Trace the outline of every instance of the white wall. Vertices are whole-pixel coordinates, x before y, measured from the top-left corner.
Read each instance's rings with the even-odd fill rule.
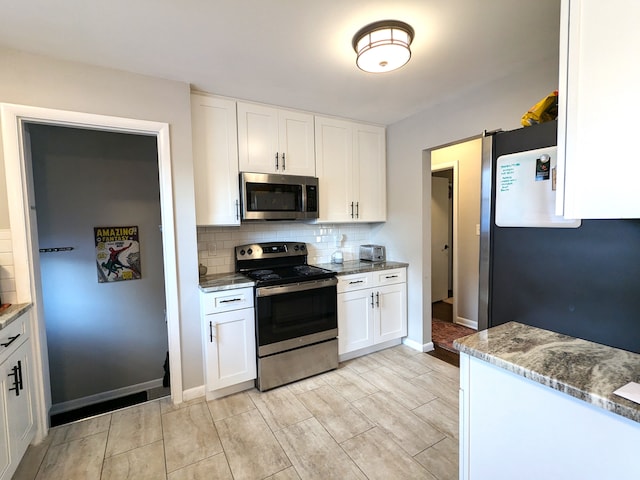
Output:
[[[197,290],[198,273],[191,142],[190,89],[188,84],[143,76],[109,69],[56,60],[0,47],[0,102],[10,103],[155,121],[168,123],[170,127],[177,255],[183,386],[184,390],[202,385],[203,377]],[[8,227],[5,188],[0,178],[0,228]],[[4,161],[0,153],[0,177],[4,176]]]
[[[516,73],[470,91],[463,92],[456,98],[448,99],[442,103],[387,128],[387,162],[388,221],[374,229],[372,241],[387,245],[389,258],[410,263],[408,274],[408,336],[411,341],[424,346],[431,341],[430,296],[430,198],[431,168],[423,159],[423,150],[430,149],[477,135],[486,130],[519,128],[521,116],[536,102],[558,87],[558,57],[556,55]]]
[[[476,227],[480,222],[481,168],[482,158],[482,139],[480,138],[431,151],[431,168],[435,167],[440,164],[458,161],[458,200],[458,218],[457,245],[454,240],[453,248],[458,262],[456,272],[457,289],[454,293],[457,306],[457,320],[466,325],[478,321],[479,263],[479,235],[476,235]]]

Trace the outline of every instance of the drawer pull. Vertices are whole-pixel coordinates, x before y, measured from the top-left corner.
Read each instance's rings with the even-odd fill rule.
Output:
[[[349,284],[351,285],[355,284],[364,283],[364,281],[362,280],[359,280],[355,281],[350,281]]]
[[[0,344],[0,346],[7,347],[13,343],[21,334],[18,334],[12,337],[8,337],[8,341],[4,343]]]
[[[229,303],[241,301],[244,299],[240,298],[235,298],[233,299],[222,300],[218,303]]]
[[[386,279],[398,278],[398,275],[391,275],[389,276],[385,276]]]

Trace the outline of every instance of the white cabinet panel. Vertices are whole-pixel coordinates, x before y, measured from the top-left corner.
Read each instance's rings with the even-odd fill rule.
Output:
[[[370,289],[365,289],[344,293],[338,295],[338,309],[339,327],[338,331],[339,349],[339,353],[344,353],[356,350],[372,345],[374,341],[373,322],[373,316],[374,310],[371,304],[373,294]]]
[[[406,283],[390,285],[379,287],[376,292],[376,303],[379,319],[376,323],[376,329],[374,339],[375,343],[380,343],[402,337],[407,335]]]
[[[196,225],[240,225],[238,161],[236,115],[236,101],[199,94],[191,94],[191,100],[195,196],[196,204]]]
[[[558,197],[555,212],[568,218],[640,218],[640,191],[637,186],[640,170],[635,139],[637,134],[637,113],[640,108],[640,64],[635,60],[640,50],[640,31],[637,24],[640,17],[640,2],[625,0],[612,0],[605,2],[578,0],[563,0],[561,4],[561,20],[558,143]]]

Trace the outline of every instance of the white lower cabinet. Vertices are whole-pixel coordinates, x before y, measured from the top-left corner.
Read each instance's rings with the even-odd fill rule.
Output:
[[[407,335],[406,278],[406,268],[395,269],[338,276],[338,327],[339,355],[347,354],[361,350],[364,355],[370,348],[391,341],[398,340]]]
[[[0,331],[0,347],[2,360],[0,364],[0,479],[7,480],[11,478],[34,436],[35,430],[35,421],[33,404],[33,390],[31,384],[32,365],[31,360],[31,343],[28,337],[28,328],[29,314],[24,314],[21,318],[14,321],[8,328],[16,332],[6,331]]]
[[[204,355],[205,385],[207,398],[216,398],[234,392],[233,387],[240,386],[238,390],[244,389],[244,384],[256,378],[255,324],[253,302],[253,288],[242,288],[201,294],[201,308]]]

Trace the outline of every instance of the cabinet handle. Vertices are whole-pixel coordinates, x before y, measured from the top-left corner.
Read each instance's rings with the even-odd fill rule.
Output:
[[[21,334],[18,334],[12,337],[8,337],[8,341],[4,343],[0,344],[0,346],[5,347],[7,347],[13,343]]]
[[[209,322],[210,326],[210,342],[213,343],[214,338],[217,338],[217,323],[215,324],[214,325],[212,321]],[[215,333],[214,335],[214,331],[215,329]]]
[[[376,292],[376,306],[378,307],[380,306],[379,299],[379,292]]]
[[[354,218],[354,202],[351,202],[351,206],[350,204],[351,210],[351,218]]]
[[[359,202],[356,202],[356,218],[359,218]]]
[[[385,280],[386,279],[398,278],[398,275],[392,275],[388,276],[385,276]]]
[[[219,303],[223,304],[224,303],[230,303],[244,300],[241,298],[234,298],[232,299],[221,300]]]
[[[286,167],[285,158],[285,154],[283,151],[282,156],[282,170],[285,171]]]
[[[236,212],[236,219],[239,220],[240,218],[239,200],[237,199],[235,200]]]
[[[362,280],[359,280],[355,281],[350,281],[349,284],[351,285],[355,284],[364,283],[364,281]]]
[[[7,390],[11,391],[16,391],[16,396],[20,396],[20,392],[23,388],[23,381],[22,374],[21,361],[18,361],[16,366],[12,367],[13,372],[8,375],[9,377],[13,376],[13,383],[15,385]]]
[[[275,157],[275,166],[276,172],[279,168],[279,154],[280,153],[276,152]]]
[[[371,293],[371,307],[374,308],[374,295],[375,294]]]

